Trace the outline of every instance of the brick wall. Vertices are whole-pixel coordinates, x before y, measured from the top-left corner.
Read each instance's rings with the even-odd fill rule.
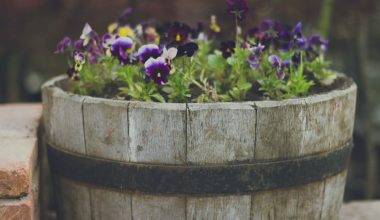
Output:
[[[39,182],[39,169],[37,161],[38,148],[37,131],[42,111],[41,104],[15,104],[11,105],[0,105],[0,220],[26,220],[39,219],[39,204],[38,200]]]

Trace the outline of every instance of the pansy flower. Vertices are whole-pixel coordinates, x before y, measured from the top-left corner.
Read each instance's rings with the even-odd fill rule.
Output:
[[[323,52],[327,50],[328,45],[328,41],[326,40],[321,39],[320,35],[316,34],[317,35],[312,35],[309,39],[309,46],[315,48],[320,47],[320,48]]]
[[[165,34],[167,39],[168,43],[172,43],[174,44],[181,45],[187,42],[191,33],[191,28],[186,24],[178,22],[174,22],[169,28]]]
[[[251,54],[247,59],[248,62],[251,68],[251,69],[256,70],[258,69],[261,63],[261,56],[265,47],[263,44],[262,46],[259,42],[259,44],[255,46],[250,49],[251,53]]]
[[[75,41],[74,44],[74,49],[77,50],[83,50],[84,48],[84,40],[83,39],[79,39]]]
[[[235,47],[236,45],[234,41],[228,41],[226,42],[222,42],[221,45],[221,49],[223,57],[227,59],[229,57],[235,52]]]
[[[102,44],[103,48],[107,49],[111,48],[111,47],[115,40],[115,37],[113,35],[109,34],[105,34],[104,36],[103,34],[102,40]]]
[[[85,46],[87,46],[89,43],[92,38],[93,40],[93,35],[94,37],[95,33],[92,29],[90,25],[87,23],[86,23],[82,31],[82,33],[80,37],[83,41],[82,45]]]
[[[217,23],[217,19],[215,15],[212,15],[211,18],[210,27],[210,31],[214,34],[219,34],[221,32],[221,28]]]
[[[228,13],[238,20],[241,21],[245,18],[246,14],[248,11],[249,10],[247,0],[225,0],[225,4],[227,9],[227,13]]]
[[[70,48],[71,48],[72,44],[71,39],[69,37],[65,36],[57,45],[56,49],[54,53],[57,54],[63,53]]]
[[[320,35],[319,35],[315,34],[317,35],[312,35],[308,40],[308,44],[306,50],[306,56],[308,60],[313,60],[321,54],[319,53],[323,53],[326,52],[328,45],[328,41],[326,40],[321,39]]]
[[[295,39],[295,43],[299,49],[304,50],[306,49],[307,45],[307,39],[304,37],[299,37],[301,38],[297,38]]]
[[[130,63],[130,59],[129,54],[132,52],[133,48],[133,42],[131,38],[127,37],[120,37],[116,38],[110,49],[111,54],[115,57],[118,58],[121,64],[125,64]]]
[[[81,71],[82,68],[84,63],[85,63],[85,54],[81,52],[75,51],[74,54],[74,60],[75,64],[74,68],[77,72]]]
[[[159,85],[163,85],[168,82],[168,76],[170,73],[171,69],[166,63],[164,57],[160,57],[155,59],[154,58],[150,58],[145,62],[144,67],[145,65],[146,74],[147,78],[152,79],[155,84]]]
[[[150,43],[159,44],[160,40],[160,36],[159,35],[154,27],[149,26],[145,28],[143,35],[147,42]]]
[[[141,62],[144,63],[150,58],[157,58],[161,55],[161,51],[159,47],[157,45],[153,44],[148,44],[140,47],[138,51],[138,55],[140,59]]]
[[[277,76],[278,79],[283,80],[285,77],[285,68],[288,68],[290,64],[290,62],[286,60],[286,61],[283,62],[279,56],[275,55],[272,55],[268,57],[268,60],[269,62],[272,66],[273,71],[276,72]]]
[[[298,22],[296,26],[294,28],[292,32],[293,35],[299,38],[300,37],[302,37],[302,23],[300,22]]]
[[[294,53],[292,57],[291,58],[291,59],[293,66],[298,67],[298,66],[301,62],[301,54],[297,52],[298,53]]]
[[[118,36],[122,37],[126,37],[127,36],[133,38],[135,38],[135,33],[133,29],[133,28],[128,25],[124,25],[126,26],[122,26],[118,27],[116,32]]]
[[[73,67],[71,68],[69,68],[66,73],[69,78],[69,79],[77,81],[80,80],[80,76],[78,71]]]
[[[177,56],[179,57],[184,56],[192,57],[194,54],[198,49],[198,45],[196,43],[192,42],[188,43],[187,43],[178,47],[178,52]]]
[[[171,66],[172,62],[173,59],[177,56],[178,50],[178,49],[174,47],[167,49],[165,48],[167,47],[164,47],[163,52],[161,56],[165,61],[167,65]]]

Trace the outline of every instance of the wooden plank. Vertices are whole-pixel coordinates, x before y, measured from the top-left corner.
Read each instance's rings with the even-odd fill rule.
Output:
[[[48,140],[56,147],[76,153],[86,154],[86,147],[84,135],[83,118],[82,108],[85,97],[66,93],[61,88],[52,86],[59,84],[62,81],[63,77],[58,77],[45,84],[43,89],[44,97],[44,107],[44,117],[46,117],[46,125]],[[61,214],[62,219],[68,219],[73,220],[78,219],[82,220],[91,219],[91,213],[90,190],[87,186],[67,180],[63,178],[57,178],[57,183],[60,188],[59,198],[61,206]]]
[[[187,220],[196,219],[208,219],[229,220],[242,219],[240,220],[250,219],[250,212],[249,208],[251,200],[251,196],[249,195],[243,196],[240,195],[236,196],[230,196],[210,197],[206,197],[194,198],[188,199],[187,208]]]
[[[51,113],[53,105],[53,92],[58,88],[52,88],[54,87],[56,82],[64,79],[66,78],[62,76],[58,76],[48,81],[42,85],[42,92],[43,112],[43,119],[45,131],[45,135],[48,140],[52,140],[53,134],[52,135],[51,122]]]
[[[310,97],[306,99],[307,108],[306,123],[306,128],[304,143],[307,148],[304,149],[304,153],[308,154],[330,150],[333,150],[342,146],[352,139],[355,115],[356,97],[356,86],[352,85],[351,87],[345,90],[338,90],[326,94]]]
[[[286,100],[279,102],[267,101],[269,102],[256,102],[257,114],[257,137],[255,153],[255,159],[287,159],[335,149],[342,146],[348,142],[352,136],[353,123],[355,107],[356,86],[346,90],[336,91],[322,95],[314,96],[303,99]],[[336,219],[340,207],[336,207],[342,203],[340,199],[343,195],[344,185],[344,179],[337,177],[332,177],[328,180],[292,188],[253,193],[252,198],[252,219],[276,219],[280,216],[284,219],[329,219]],[[341,183],[336,184],[337,181]]]
[[[132,212],[133,218],[131,219],[152,220],[162,219],[169,220],[182,220],[186,219],[186,200],[184,197],[159,195],[153,195],[133,194],[132,205]]]
[[[229,162],[249,160],[253,159],[254,154],[255,134],[255,120],[256,116],[255,109],[251,106],[247,104],[237,103],[214,103],[212,104],[188,104],[189,109],[187,130],[188,134],[187,162],[191,164],[221,164]]]
[[[94,98],[87,97],[83,105],[83,111],[86,146],[86,151],[88,156],[96,156],[94,157],[130,162],[129,134],[128,129],[128,106],[129,102]]]
[[[186,158],[185,154],[186,150],[186,104],[171,104],[135,102],[131,102],[129,106],[129,130],[130,136],[131,162],[142,162],[172,164],[185,164]]]
[[[77,183],[64,178],[57,178],[58,181],[56,186],[60,187],[59,188],[59,198],[58,198],[60,206],[58,216],[59,219],[68,220],[92,220],[91,217],[90,194],[88,187],[81,185]]]
[[[116,160],[126,162],[130,162],[129,134],[128,129],[128,106],[129,102],[103,99],[97,98],[87,97],[83,104],[84,131],[86,146],[86,155],[111,160]],[[93,220],[109,219],[120,220],[132,219],[131,202],[132,197],[130,193],[113,191],[108,189],[102,189],[93,187],[90,188],[91,200],[91,204]]]
[[[187,159],[188,163],[195,164],[223,164],[229,162],[248,160],[252,159],[254,155],[255,131],[255,123],[256,113],[254,108],[248,104],[234,103],[214,103],[210,104],[189,104],[187,131],[188,138]],[[240,195],[235,196],[215,196],[206,198],[198,197],[187,197],[187,219],[249,219],[251,198],[250,196]]]
[[[53,140],[52,141],[53,146],[59,147],[66,150],[76,153],[80,153],[84,154],[86,153],[83,124],[82,105],[85,98],[82,96],[75,95],[71,95],[59,89],[55,88],[52,95],[52,105],[50,113],[50,132],[50,136],[49,140]]]
[[[131,194],[123,192],[113,191],[107,189],[103,189],[91,188],[91,200],[92,212],[93,220],[105,220],[109,219],[116,220],[127,220],[132,219],[131,200]]]
[[[251,219],[256,220],[288,219],[293,220],[299,219],[300,220],[309,219],[307,220],[319,219],[322,210],[324,181],[313,183],[301,186],[284,189],[278,189],[269,191],[258,192],[252,195]]]
[[[295,99],[280,101],[270,101],[256,102],[257,114],[257,121],[255,155],[255,159],[261,160],[268,159],[280,159],[296,157],[300,155],[304,148],[304,132],[306,129],[306,116],[307,112],[305,99]]]
[[[186,160],[186,104],[171,104],[132,102],[129,106],[129,132],[130,136],[131,162],[142,162],[164,164],[185,164]],[[186,219],[186,198],[182,197],[157,195],[146,195],[135,193],[132,197],[132,207],[133,219]]]
[[[343,201],[344,192],[347,174],[347,170],[337,175],[329,178],[325,180],[324,198],[323,203],[321,217],[321,219],[325,220],[338,220],[340,211]]]

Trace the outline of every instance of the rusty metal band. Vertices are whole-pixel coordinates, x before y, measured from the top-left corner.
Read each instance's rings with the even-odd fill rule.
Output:
[[[301,185],[321,180],[339,173],[347,168],[350,158],[352,146],[351,143],[334,151],[288,160],[239,163],[235,164],[221,165],[207,165],[203,166],[193,165],[165,165],[134,163],[127,163],[90,157],[64,151],[48,145],[48,155],[51,168],[53,173],[73,180],[101,187],[114,188],[112,189],[157,194],[182,194],[186,195],[203,194],[226,194],[245,193]]]

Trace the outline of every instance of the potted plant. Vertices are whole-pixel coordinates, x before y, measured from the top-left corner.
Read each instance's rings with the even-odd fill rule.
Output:
[[[146,22],[133,26],[127,21],[132,9],[125,10],[116,22],[107,27],[110,32],[100,37],[87,23],[79,40],[73,41],[66,36],[58,45],[56,53],[68,52],[70,63],[66,76],[59,76],[45,83],[43,91],[44,120],[51,168],[56,177],[55,188],[58,193],[60,219],[296,219],[337,219],[342,201],[351,146],[356,98],[356,84],[344,75],[328,70],[329,62],[323,58],[329,43],[317,35],[306,37],[300,23],[290,26],[271,20],[265,20],[256,27],[249,29],[242,26],[248,7],[246,0],[225,0],[227,12],[236,24],[232,41],[220,41],[221,29],[214,15],[208,23],[200,23],[194,28],[178,21],[162,25]]]

